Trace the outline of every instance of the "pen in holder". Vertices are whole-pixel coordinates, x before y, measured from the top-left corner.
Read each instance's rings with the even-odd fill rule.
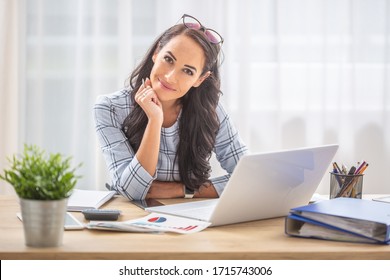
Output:
[[[362,199],[363,175],[365,174],[342,174],[330,172],[330,199],[341,197],[346,197]]]

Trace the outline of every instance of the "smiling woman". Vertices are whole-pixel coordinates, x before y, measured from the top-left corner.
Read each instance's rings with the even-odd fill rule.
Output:
[[[203,28],[193,28],[186,25],[186,17],[194,18],[184,14],[182,24],[178,24],[168,29],[157,39],[129,78],[129,86],[119,92],[99,97],[95,106],[96,129],[103,153],[112,178],[112,187],[130,199],[189,197],[219,197],[240,157],[246,153],[247,149],[219,101],[220,93],[219,61],[218,56],[223,40],[211,40]],[[211,168],[209,163],[213,151],[227,174],[217,178],[210,179]]]

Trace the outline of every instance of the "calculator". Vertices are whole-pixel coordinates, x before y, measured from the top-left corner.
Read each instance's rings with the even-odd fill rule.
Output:
[[[86,220],[117,220],[121,212],[120,210],[110,209],[84,209],[82,212]]]

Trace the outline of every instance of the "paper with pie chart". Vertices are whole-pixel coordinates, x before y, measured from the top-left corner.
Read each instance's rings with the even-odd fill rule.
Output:
[[[130,220],[121,222],[101,221],[92,221],[87,224],[87,228],[92,229],[97,229],[118,231],[139,232],[173,232],[177,233],[186,234],[198,232],[208,227],[212,223],[201,221],[164,214],[159,214],[153,213],[149,214],[149,215],[139,219]]]

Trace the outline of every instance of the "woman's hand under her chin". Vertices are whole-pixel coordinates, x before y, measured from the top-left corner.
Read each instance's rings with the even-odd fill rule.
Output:
[[[138,91],[135,96],[135,101],[139,104],[146,114],[149,120],[154,120],[158,121],[162,124],[163,120],[163,116],[162,105],[152,87],[151,82],[149,78],[146,78],[146,79],[140,87]]]

